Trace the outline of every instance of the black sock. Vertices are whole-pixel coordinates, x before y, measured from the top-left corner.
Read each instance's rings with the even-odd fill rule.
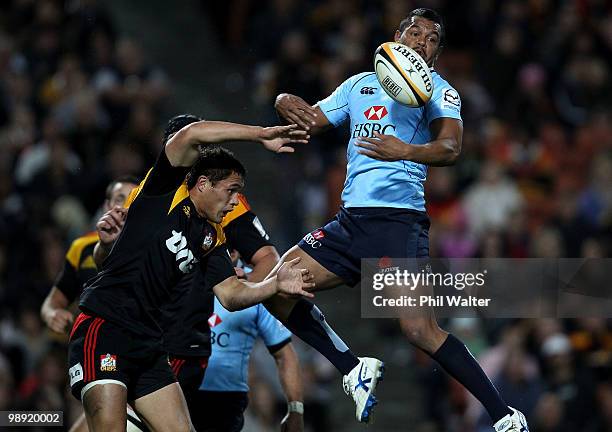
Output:
[[[511,414],[511,411],[502,399],[499,393],[467,348],[462,342],[451,334],[449,334],[446,340],[442,345],[432,356],[446,371],[450,375],[458,381],[480,401],[488,412],[495,423],[507,414]]]
[[[296,304],[290,314],[285,325],[290,331],[319,352],[324,356],[344,375],[348,374],[359,362],[358,358],[351,352],[347,346],[332,329],[327,323],[322,313],[317,306],[310,302],[301,298]]]

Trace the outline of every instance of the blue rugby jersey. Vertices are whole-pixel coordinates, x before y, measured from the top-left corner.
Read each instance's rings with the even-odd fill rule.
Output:
[[[459,95],[438,73],[432,70],[434,86],[432,98],[423,108],[413,108],[402,105],[391,99],[381,87],[374,72],[361,73],[351,77],[343,83],[329,96],[317,104],[331,123],[336,127],[350,118],[350,137],[347,149],[347,174],[342,195],[342,199],[345,207],[385,207],[402,208],[425,211],[424,185],[428,168],[424,165],[407,161],[399,161],[391,162],[379,161],[358,153],[359,148],[354,144],[357,137],[373,137],[374,132],[395,136],[406,143],[417,144],[424,144],[432,140],[428,125],[435,119],[445,117],[461,120],[461,103]]]
[[[212,346],[212,352],[200,390],[215,391],[237,391],[248,392],[248,366],[251,352],[257,336],[261,337],[266,346],[271,347],[286,341],[291,337],[291,333],[260,304],[251,307],[240,311],[232,312],[227,311],[215,297],[214,314],[210,319]]]

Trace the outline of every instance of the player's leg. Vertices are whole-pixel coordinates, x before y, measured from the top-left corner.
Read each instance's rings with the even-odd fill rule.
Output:
[[[89,388],[85,388],[82,400],[89,431],[94,432],[101,432],[124,431],[126,427],[126,413],[125,408],[127,401],[127,390],[124,384],[118,382],[101,384],[93,382]]]
[[[152,432],[170,432],[174,431],[181,432],[187,432],[195,430],[192,425],[185,400],[179,384],[175,382],[144,396],[137,398],[132,405],[138,416]],[[125,418],[123,425],[125,428]]]
[[[357,358],[343,341],[329,325],[320,309],[308,300],[302,299],[293,299],[283,296],[276,296],[264,303],[266,308],[282,322],[294,334],[325,356],[341,373],[344,377],[345,392],[353,398],[356,404],[356,416],[359,421],[369,422],[372,408],[376,403],[375,393],[378,382],[382,377],[384,369],[382,361],[374,358]],[[306,235],[302,241],[285,253],[271,275],[275,273],[283,262],[300,257],[300,267],[307,268],[313,276],[318,290],[331,289],[343,283],[354,285],[359,281],[360,273],[359,264],[346,253],[350,250],[351,235],[342,224],[342,214],[339,214],[334,220],[322,228]]]
[[[123,356],[123,348],[125,344],[122,332],[113,325],[101,318],[84,314],[80,314],[75,321],[70,335],[69,350],[69,371],[71,391],[76,398],[82,401],[89,431],[125,430],[125,405],[127,400],[128,372],[131,366],[130,362]]]
[[[166,353],[155,353],[143,367],[142,371],[133,381],[133,385],[129,395],[130,403],[139,417],[151,431],[188,431],[193,430],[186,402],[182,391],[168,363],[168,359]]]
[[[359,362],[358,358],[352,353],[343,341],[329,325],[320,309],[310,301],[303,299],[295,299],[278,295],[273,297],[264,303],[265,307],[291,331],[326,357],[343,375],[347,375]],[[282,263],[298,257],[302,258],[298,266],[308,269],[313,276],[318,289],[329,289],[344,283],[341,278],[324,267],[297,245],[286,252],[271,275],[275,273]]]
[[[169,359],[171,368],[182,390],[190,415],[193,424],[196,428],[196,430],[200,430],[194,419],[196,414],[204,408],[197,403],[197,396],[201,393],[199,389],[203,381],[208,363],[208,357],[175,356],[170,354]]]
[[[73,424],[69,430],[69,432],[88,432],[87,422],[85,416],[83,412],[77,419],[74,424]]]
[[[453,335],[446,332],[439,327],[434,313],[431,308],[426,314],[421,310],[418,317],[413,317],[399,320],[402,330],[411,344],[423,350],[435,360],[454,378],[459,382],[481,402],[497,425],[502,425],[508,416],[507,428],[495,429],[501,431],[513,431],[512,422],[516,423],[516,430],[519,431],[524,425],[527,432],[526,423],[522,414],[514,411],[504,402],[499,393],[465,345]],[[423,258],[429,256],[428,237],[429,221],[420,223],[422,228],[418,229],[414,251],[410,250],[408,256]]]

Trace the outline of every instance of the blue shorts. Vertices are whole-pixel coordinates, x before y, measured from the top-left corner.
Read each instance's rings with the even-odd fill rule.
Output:
[[[405,209],[374,207],[370,208],[341,208],[334,218],[323,227],[308,233],[297,245],[328,270],[343,279],[346,284],[353,286],[361,280],[361,260],[365,258],[427,258],[429,254],[429,219],[426,213]]]

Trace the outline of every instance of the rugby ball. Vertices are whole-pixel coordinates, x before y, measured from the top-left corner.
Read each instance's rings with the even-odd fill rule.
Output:
[[[433,80],[430,69],[424,59],[413,50],[405,45],[394,42],[386,42],[378,47],[374,56],[374,69],[378,80],[381,86],[390,97],[399,103],[411,107],[420,107],[425,105],[431,98],[433,91]]]

